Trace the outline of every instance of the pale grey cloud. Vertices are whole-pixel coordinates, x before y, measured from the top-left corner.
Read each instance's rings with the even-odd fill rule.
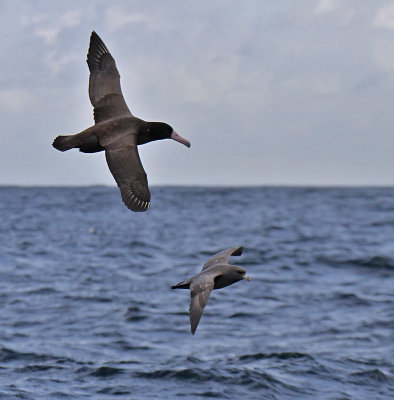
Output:
[[[2,3],[0,56],[2,65],[0,80],[0,117],[5,128],[1,135],[6,147],[0,148],[0,183],[59,184],[114,184],[102,154],[88,155],[76,152],[58,153],[50,147],[55,135],[78,132],[93,123],[92,112],[88,97],[88,71],[85,60],[90,32],[96,30],[114,55],[120,72],[123,91],[132,112],[144,119],[166,121],[193,143],[190,150],[171,142],[152,143],[141,147],[140,153],[151,183],[160,184],[299,184],[394,183],[392,96],[394,81],[394,40],[391,36],[393,2],[361,0],[251,1],[222,1],[198,2],[175,0],[167,2],[118,0],[109,3],[102,0],[80,2],[73,0],[66,2],[16,0]]]
[[[376,44],[374,53],[376,64],[380,70],[384,73],[386,77],[388,82],[392,84],[393,83],[392,79],[394,76],[394,38],[390,39],[383,39],[377,42]]]
[[[36,17],[36,22],[34,27],[34,31],[37,36],[43,38],[46,43],[51,45],[55,44],[58,36],[63,30],[68,28],[72,28],[79,24],[81,20],[81,13],[77,11],[69,11],[65,13],[60,15],[55,18],[49,14]]]
[[[321,15],[333,12],[339,8],[340,1],[338,0],[319,0],[316,5],[314,9],[314,11],[317,15]]]
[[[23,116],[23,113],[28,106],[30,105],[33,100],[31,93],[27,90],[21,89],[0,89],[0,108],[7,113],[11,113],[16,116]]]
[[[115,6],[111,6],[107,9],[106,16],[106,25],[109,29],[113,31],[124,27],[128,25],[143,25],[145,28],[148,27],[151,29],[155,27],[158,28],[153,22],[152,18],[145,14],[141,13],[131,12],[127,11],[119,5]]]
[[[394,29],[394,2],[387,2],[389,3],[385,3],[377,10],[376,15],[374,19],[373,24],[378,27],[385,28],[392,30]]]

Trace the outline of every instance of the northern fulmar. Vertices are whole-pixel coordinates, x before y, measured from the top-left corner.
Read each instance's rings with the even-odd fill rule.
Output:
[[[90,71],[89,84],[89,97],[94,109],[94,125],[83,131],[73,135],[59,136],[54,140],[53,145],[57,150],[66,151],[72,148],[79,148],[80,152],[89,153],[99,152],[104,150],[108,166],[120,190],[123,202],[132,211],[146,211],[150,205],[150,192],[148,186],[147,176],[143,168],[138,152],[137,146],[148,142],[170,138],[190,148],[190,142],[182,137],[168,124],[161,122],[147,122],[136,117],[131,113],[125,101],[121,90],[119,73],[114,59],[99,36],[93,31],[90,38],[90,44],[87,56],[87,63]]]
[[[230,256],[241,256],[244,247],[240,246],[227,249],[210,258],[204,265],[201,272],[189,279],[181,282],[171,287],[171,289],[190,289],[191,298],[189,310],[190,316],[191,333],[194,334],[203,312],[212,290],[222,288],[230,285],[243,279],[250,280],[246,273],[245,269],[239,266],[229,265],[228,262]]]

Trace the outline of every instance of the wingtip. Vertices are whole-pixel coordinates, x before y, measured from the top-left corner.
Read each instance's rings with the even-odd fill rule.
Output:
[[[120,188],[122,200],[125,206],[130,210],[134,212],[146,212],[150,207],[150,192],[146,200],[140,200],[140,198],[131,190],[127,187],[122,190],[121,186]]]
[[[103,41],[95,31],[93,30],[90,36],[89,48],[86,61],[87,61],[89,68],[91,72],[99,69],[101,57],[105,54],[111,54]]]
[[[97,33],[95,33],[97,32],[93,30],[91,33],[90,38],[90,42],[97,40],[100,40],[101,42],[101,39]]]
[[[238,256],[242,255],[244,248],[244,246],[238,246],[238,248],[237,246],[232,254],[234,256]]]
[[[141,201],[137,202],[133,202],[131,203],[123,201],[124,205],[130,210],[134,212],[146,212],[150,207],[150,202],[145,202]]]

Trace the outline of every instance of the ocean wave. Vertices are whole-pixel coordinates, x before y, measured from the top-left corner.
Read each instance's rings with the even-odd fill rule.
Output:
[[[338,300],[347,304],[351,304],[355,306],[366,306],[371,305],[371,302],[366,299],[361,297],[358,295],[354,293],[353,293],[334,292],[333,295],[336,301],[337,300]]]
[[[142,315],[142,310],[138,307],[129,307],[126,311],[124,315],[125,315],[125,320],[129,322],[134,322],[144,320],[148,318],[148,316],[143,314]]]
[[[190,381],[191,383],[212,382],[228,385],[245,386],[256,389],[267,389],[278,386],[288,389],[289,385],[287,383],[283,382],[269,373],[249,368],[241,368],[231,367],[222,369],[218,368],[203,369],[201,368],[169,369],[161,369],[149,372],[145,371],[140,371],[134,372],[134,375],[141,378],[159,380],[165,379],[163,380],[173,379],[181,381]]]
[[[387,383],[390,381],[394,381],[394,379],[385,374],[381,369],[377,368],[373,369],[371,369],[363,371],[355,372],[350,374],[350,377],[358,383],[364,383],[362,384],[369,383]]]
[[[350,259],[350,263],[357,265],[369,267],[387,268],[389,269],[394,268],[394,258],[388,256],[384,256],[376,255],[375,256],[367,257],[360,258]]]
[[[0,362],[9,362],[21,360],[25,361],[36,362],[41,362],[53,360],[53,357],[48,355],[39,354],[32,352],[22,352],[13,350],[8,348],[2,347],[0,350]]]
[[[255,318],[255,314],[251,313],[241,312],[237,312],[239,313],[235,313],[229,316],[229,318]]]
[[[14,371],[16,372],[23,373],[40,372],[45,371],[52,369],[64,369],[65,367],[57,365],[43,364],[32,364],[20,368],[16,368]]]
[[[118,387],[106,387],[101,389],[96,393],[101,394],[119,396],[124,396],[131,395],[134,393],[133,392],[126,388],[123,389]]]
[[[223,392],[219,391],[207,390],[209,391],[195,392],[190,393],[191,396],[193,396],[205,398],[217,398],[224,399],[222,398],[229,399],[233,399],[233,396],[231,396],[231,397],[224,394]]]
[[[188,368],[184,369],[178,370],[165,369],[161,369],[149,372],[145,371],[138,371],[134,373],[136,376],[149,379],[164,379],[173,378],[181,380],[188,380],[198,382],[208,380],[215,377],[212,371],[209,371],[197,368]]]
[[[115,375],[124,374],[125,370],[121,368],[108,366],[102,366],[97,368],[89,374],[93,376],[105,378],[114,376]]]
[[[51,287],[45,287],[47,286],[29,290],[25,292],[25,294],[30,295],[51,295],[56,293],[60,293],[57,290]]]
[[[123,350],[124,351],[132,351],[143,350],[147,350],[151,349],[151,347],[146,345],[133,345],[124,340],[118,340],[112,343],[117,346]]]
[[[394,258],[389,256],[379,255],[373,255],[371,256],[354,257],[330,256],[321,256],[317,257],[317,261],[321,262],[325,264],[334,265],[350,265],[364,267],[384,269],[390,269],[394,268]]]
[[[89,295],[91,296],[75,295],[65,295],[63,298],[67,300],[70,300],[74,302],[82,302],[105,303],[109,303],[113,302],[113,298],[112,298],[105,296]]]
[[[148,249],[154,252],[155,251],[159,251],[161,250],[161,246],[157,244],[150,242],[146,242],[138,240],[133,240],[129,242],[127,242],[127,247],[132,249],[135,250],[144,249]]]
[[[308,354],[295,352],[282,352],[280,353],[259,353],[242,355],[237,358],[241,361],[252,361],[266,359],[275,359],[282,360],[297,359],[301,359],[314,360],[314,358]]]

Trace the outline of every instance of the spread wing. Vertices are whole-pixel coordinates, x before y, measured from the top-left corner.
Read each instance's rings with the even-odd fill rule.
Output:
[[[239,256],[242,254],[243,250],[243,246],[240,246],[236,247],[230,248],[219,253],[210,258],[204,265],[202,269],[203,270],[204,270],[217,264],[228,264],[230,255],[231,256]]]
[[[105,45],[98,35],[93,31],[91,35],[89,48],[87,57],[87,61],[90,72],[89,85],[89,96],[94,109],[94,117],[96,124],[114,117],[127,116],[131,115],[123,96],[120,85],[120,76],[113,58]]]
[[[115,144],[111,144],[105,148],[106,159],[110,170],[120,190],[122,199],[124,203],[130,210],[138,212],[146,211],[150,205],[150,192],[148,186],[147,176],[144,170],[138,153],[137,146],[128,144],[120,146]]]
[[[190,315],[191,332],[194,336],[194,334],[210,295],[214,287],[214,276],[213,275],[207,276],[200,277],[193,279],[190,285],[191,300],[189,309]]]

